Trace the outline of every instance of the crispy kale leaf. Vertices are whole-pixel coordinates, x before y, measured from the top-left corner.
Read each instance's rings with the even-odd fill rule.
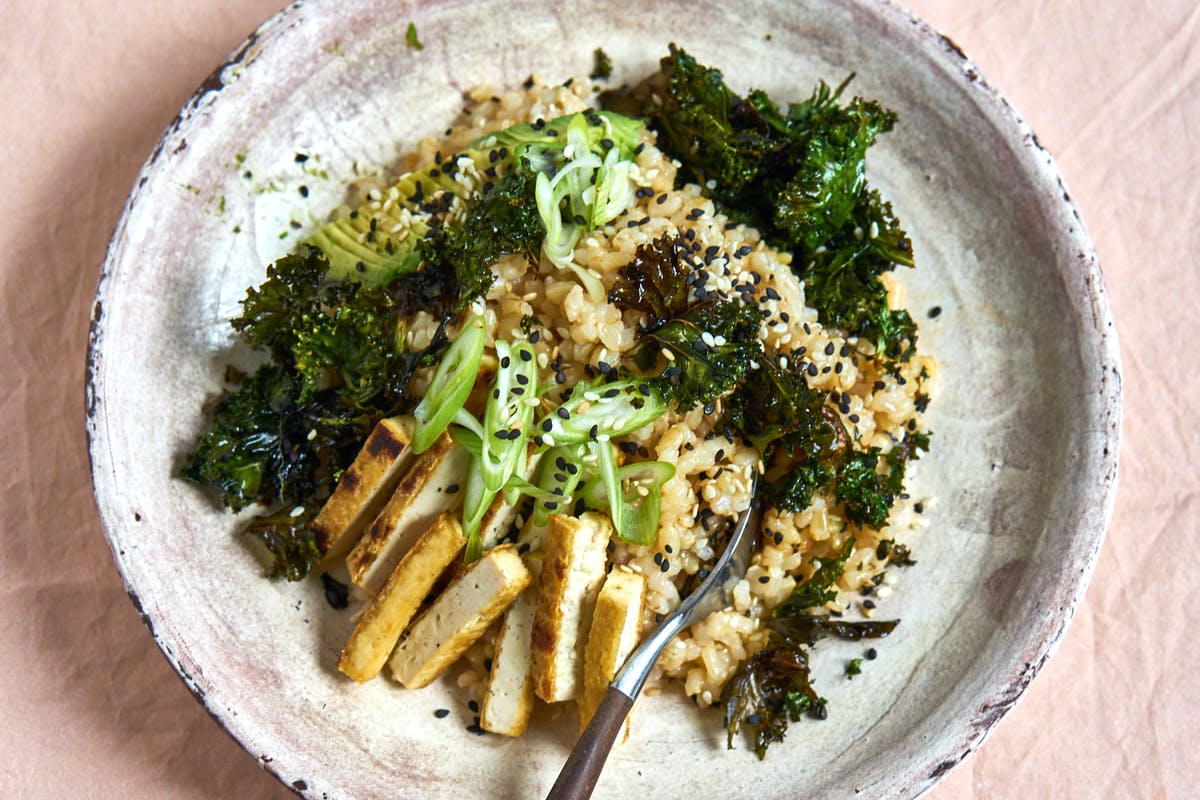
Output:
[[[219,402],[211,430],[201,437],[182,470],[183,477],[220,488],[226,505],[237,511],[253,503],[281,501],[296,506],[322,490],[331,490],[374,423],[374,418],[353,406],[342,403],[334,391],[323,392],[302,402],[299,383],[280,367],[266,365],[245,380],[240,389],[226,393]]]
[[[386,402],[394,402],[403,391],[403,385],[397,385],[396,377],[405,375],[403,329],[400,319],[399,287],[420,280],[416,275],[398,279],[390,286],[370,286],[348,280],[328,280],[326,256],[314,248],[305,248],[303,252],[282,258],[269,267],[266,282],[248,291],[242,314],[231,323],[250,345],[269,351],[275,364],[294,373],[299,378],[299,399],[306,400],[321,390],[339,385],[358,405],[367,405],[382,395]]]
[[[921,452],[928,449],[929,435],[925,433],[911,433],[885,456],[876,448],[851,454],[838,468],[836,482],[837,499],[843,504],[848,518],[857,523],[879,528],[885,525],[889,511],[897,496],[903,492],[903,481],[907,462],[918,458]]]
[[[454,274],[458,286],[456,308],[460,310],[485,293],[495,279],[491,265],[503,255],[521,254],[535,264],[545,231],[540,220],[534,194],[534,174],[519,160],[495,181],[484,185],[482,197],[472,203],[462,224],[447,224],[435,229],[418,247],[426,269],[436,274]]]
[[[882,200],[876,190],[869,188],[859,196],[850,218],[820,251],[808,251],[803,257],[806,265],[801,273],[806,285],[806,299],[819,313],[824,323],[871,341],[880,355],[901,360],[906,359],[916,342],[915,324],[904,309],[891,310],[887,301],[887,291],[879,277],[897,264],[912,266],[912,245],[893,214],[890,204]]]
[[[240,389],[226,393],[218,404],[211,430],[202,436],[181,470],[183,477],[221,489],[225,504],[236,511],[254,503],[285,504],[284,510],[255,519],[245,531],[266,544],[273,558],[271,574],[297,580],[306,574],[316,551],[308,524],[313,512],[305,506],[314,498],[327,497],[355,456],[376,418],[340,400],[337,391],[327,390],[301,401],[301,382],[279,366],[265,366],[244,380]],[[305,513],[292,518],[292,508],[305,507]]]
[[[606,80],[611,77],[612,69],[612,62],[611,58],[603,49],[598,47],[593,51],[593,68],[589,77],[595,80]]]
[[[259,516],[248,525],[244,533],[260,542],[267,550],[273,560],[269,571],[270,577],[282,577],[292,581],[303,580],[320,555],[311,523],[315,515],[315,510],[303,509],[302,513],[293,515],[292,509],[284,509],[272,514]]]
[[[652,242],[639,246],[631,262],[620,268],[617,279],[609,293],[609,301],[623,310],[638,310],[646,315],[645,329],[652,330],[664,324],[672,318],[684,314],[689,304],[689,279],[693,272],[683,257],[687,250],[686,244],[677,237],[664,236]]]
[[[664,238],[639,246],[632,261],[621,269],[616,282],[609,293],[609,300],[623,310],[634,309],[646,313],[647,321],[632,352],[633,362],[645,373],[658,371],[660,387],[666,397],[676,401],[680,409],[689,410],[697,405],[709,403],[738,386],[752,362],[763,354],[757,335],[762,313],[758,309],[735,300],[707,294],[698,300],[690,290],[691,266],[683,256],[688,249],[679,239]]]
[[[887,637],[895,628],[899,621],[856,622],[811,615],[810,608],[822,605],[837,594],[834,586],[854,545],[852,537],[838,558],[823,564],[809,581],[797,588],[791,598],[776,608],[769,624],[768,644],[742,664],[723,690],[728,747],[732,748],[734,738],[747,726],[754,737],[756,754],[763,759],[769,746],[784,739],[788,725],[807,715],[823,720],[826,716],[825,700],[818,695],[811,683],[808,651],[817,641],[828,636],[851,640]]]
[[[848,437],[836,413],[826,405],[827,393],[809,388],[803,366],[797,359],[786,367],[764,360],[757,369],[751,371],[726,404],[726,420],[730,427],[757,448],[767,468],[763,487],[764,495],[775,508],[799,512],[808,506],[815,491],[828,485],[837,466],[849,448]]]
[[[762,91],[753,91],[745,100],[727,87],[720,71],[703,66],[684,51],[673,46],[658,72],[634,87],[606,92],[601,99],[608,108],[647,118],[659,135],[659,146],[683,164],[682,174],[702,185],[712,185],[711,194],[731,217],[757,227],[774,244],[793,251],[793,267],[809,287],[807,301],[817,310],[822,323],[871,340],[880,354],[892,358],[906,358],[915,342],[915,327],[905,311],[889,311],[880,275],[898,264],[912,266],[911,245],[888,207],[866,183],[864,169],[866,152],[879,134],[892,130],[895,114],[861,97],[840,103],[845,84],[833,89],[821,82],[808,100],[782,110]]]

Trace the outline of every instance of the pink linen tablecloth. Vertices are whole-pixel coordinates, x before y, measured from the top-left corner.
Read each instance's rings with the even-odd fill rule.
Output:
[[[83,3],[7,0],[0,22],[0,494],[0,799],[72,798],[283,798],[291,796],[213,722],[174,675],[129,604],[103,537],[94,507],[82,426],[83,368],[90,305],[104,249],[136,173],[169,120],[198,84],[250,30],[277,10],[278,0],[93,0]],[[1200,317],[1200,142],[1200,9],[1193,0],[1067,2],[1063,0],[911,0],[911,9],[956,41],[1020,110],[1056,158],[1095,241],[1114,306],[1124,362],[1125,415],[1117,510],[1092,584],[1058,653],[988,741],[931,794],[936,798],[1195,798],[1200,767],[1199,603],[1193,554],[1200,528],[1200,435],[1190,416],[1200,411],[1200,363],[1191,328]]]

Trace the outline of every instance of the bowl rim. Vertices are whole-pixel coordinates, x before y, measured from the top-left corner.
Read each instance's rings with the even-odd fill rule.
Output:
[[[1087,334],[1096,337],[1100,358],[1098,395],[1105,414],[1103,435],[1094,446],[1103,446],[1084,496],[1091,501],[1074,529],[1092,536],[1076,536],[1075,545],[1084,544],[1072,571],[1076,579],[1057,581],[1051,595],[1051,637],[1022,641],[1018,656],[1003,666],[990,697],[970,718],[959,720],[947,746],[940,747],[916,768],[910,767],[885,793],[893,797],[917,797],[928,791],[984,742],[1004,715],[1013,708],[1048,659],[1056,651],[1090,583],[1115,505],[1122,413],[1121,360],[1111,306],[1094,247],[1055,161],[1017,110],[979,70],[960,46],[895,0],[855,0],[886,22],[912,25],[924,55],[950,72],[960,73],[975,100],[992,113],[1006,137],[1022,143],[1022,157],[1047,186],[1057,186],[1060,196],[1050,199],[1076,221],[1072,229],[1058,235],[1071,243],[1075,268],[1087,292],[1070,297]],[[120,265],[120,249],[130,217],[168,145],[205,117],[226,86],[223,74],[239,65],[249,68],[256,47],[266,46],[304,27],[303,10],[321,0],[296,0],[267,19],[251,32],[195,90],[163,132],[135,180],[109,242],[99,275],[88,335],[84,396],[85,428],[93,491],[104,533],[130,601],[158,647],[193,696],[221,728],[287,788],[301,797],[312,797],[304,780],[289,781],[280,760],[256,758],[252,742],[239,736],[219,710],[209,703],[196,666],[186,663],[162,632],[162,615],[145,609],[114,538],[124,521],[106,513],[107,476],[98,468],[108,446],[103,378],[105,323],[102,311],[106,287]]]

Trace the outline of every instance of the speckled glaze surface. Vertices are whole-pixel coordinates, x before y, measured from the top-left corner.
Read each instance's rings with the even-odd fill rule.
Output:
[[[171,477],[202,423],[198,409],[220,386],[224,362],[246,360],[227,325],[247,287],[338,204],[353,165],[385,166],[418,137],[444,129],[460,106],[463,89],[482,83],[514,86],[532,72],[551,82],[588,72],[596,45],[613,55],[619,81],[648,73],[672,40],[723,70],[735,89],[762,88],[781,99],[803,99],[819,77],[834,83],[855,70],[854,90],[898,110],[902,123],[873,150],[868,170],[912,233],[919,269],[902,275],[923,344],[943,364],[939,389],[927,419],[936,436],[911,491],[930,497],[929,528],[913,542],[919,564],[908,569],[883,615],[904,620],[864,675],[850,683],[839,674],[859,648],[824,643],[816,649],[816,681],[832,712],[826,722],[798,725],[762,764],[746,748],[727,752],[718,713],[702,713],[673,692],[638,701],[632,740],[610,757],[597,797],[908,798],[924,792],[980,743],[1053,652],[1091,575],[1115,494],[1121,379],[1110,311],[1093,249],[1050,157],[1010,107],[951,42],[890,2],[661,2],[634,15],[602,2],[512,5],[495,0],[414,4],[349,0],[292,5],[261,27],[191,98],[144,167],[110,245],[95,304],[88,367],[87,423],[97,501],[118,567],[151,633],[194,694],[249,753],[302,795],[314,798],[537,797],[549,787],[572,742],[573,720],[544,715],[520,741],[470,735],[463,697],[448,681],[411,693],[384,679],[358,687],[333,666],[353,620],[328,608],[315,581],[297,585],[264,580],[255,554],[235,533],[238,523],[196,488]],[[408,22],[417,23],[424,51],[403,46]]]

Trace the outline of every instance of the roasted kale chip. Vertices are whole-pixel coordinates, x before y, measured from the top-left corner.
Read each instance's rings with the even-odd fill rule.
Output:
[[[621,269],[608,299],[623,310],[633,309],[644,312],[646,320],[632,353],[633,361],[643,373],[658,372],[663,393],[684,411],[709,402],[737,387],[752,362],[762,356],[762,346],[757,337],[761,316],[760,310],[739,301],[707,294],[698,300],[689,289],[693,269],[683,256],[687,249],[679,239],[664,238],[639,246],[632,261]]]
[[[324,391],[302,402],[299,382],[278,366],[265,366],[246,379],[239,389],[226,393],[219,402],[210,431],[201,437],[182,470],[183,477],[220,488],[225,504],[236,511],[256,502],[300,504],[320,490],[331,490],[374,423],[374,418],[352,405],[343,404],[334,391]]]
[[[808,506],[815,491],[828,486],[839,462],[849,448],[848,437],[836,413],[826,403],[828,394],[808,387],[803,365],[798,359],[785,366],[766,360],[747,374],[746,378],[726,403],[726,420],[731,428],[757,448],[766,467],[762,490],[767,500],[776,508],[799,512]]]
[[[679,237],[664,236],[652,242],[639,246],[631,262],[620,268],[617,279],[608,296],[609,301],[623,310],[635,310],[646,314],[645,330],[652,330],[664,324],[673,317],[681,316],[689,306],[690,289],[689,280],[694,272],[684,258],[689,248]]]
[[[912,266],[911,245],[888,207],[867,184],[864,173],[866,152],[878,135],[891,130],[897,117],[877,104],[857,97],[844,104],[840,100],[845,83],[834,89],[821,82],[808,101],[782,109],[760,90],[742,98],[727,87],[720,71],[703,66],[684,51],[673,46],[658,72],[636,86],[603,93],[602,100],[607,108],[646,118],[659,134],[659,146],[683,164],[682,175],[706,187],[730,217],[757,227],[771,243],[792,251],[794,268],[808,286],[807,300],[818,312],[822,323],[871,340],[882,357],[906,358],[915,343],[915,327],[905,311],[890,311],[879,275],[898,265]]]
[[[265,366],[244,380],[241,388],[226,393],[219,402],[210,431],[202,436],[180,472],[185,478],[221,489],[225,504],[235,511],[255,503],[285,505],[284,511],[255,520],[249,531],[265,542],[277,559],[271,574],[287,574],[291,580],[306,550],[296,538],[305,521],[287,516],[291,510],[331,492],[378,417],[342,401],[336,391],[327,390],[301,401],[301,382],[279,366]]]
[[[593,68],[589,75],[589,77],[595,80],[606,80],[611,77],[612,71],[612,61],[610,56],[601,48],[596,48],[593,53]]]
[[[349,280],[331,280],[326,277],[327,260],[316,248],[307,248],[301,253],[287,256],[270,265],[265,283],[248,291],[241,316],[233,320],[233,326],[250,345],[269,351],[275,364],[294,373],[299,380],[299,398],[304,401],[323,389],[339,386],[357,405],[368,405],[381,396],[388,402],[394,402],[405,388],[397,384],[396,377],[404,374],[404,329],[400,317],[399,288],[418,281],[417,276],[405,276],[389,286],[369,286]]]
[[[285,578],[290,581],[298,581],[305,578],[320,555],[315,534],[310,525],[316,512],[305,508],[298,514],[294,514],[295,509],[284,509],[275,513],[257,517],[247,526],[244,533],[260,542],[267,550],[272,560],[269,575],[276,578]]]
[[[848,518],[857,523],[879,528],[885,524],[892,504],[903,491],[903,480],[907,463],[918,458],[921,452],[928,449],[929,435],[924,433],[914,433],[907,436],[884,457],[877,447],[851,454],[837,469],[836,492],[838,500],[842,503]]]
[[[435,274],[454,275],[457,286],[456,310],[461,310],[487,291],[496,276],[491,266],[503,255],[521,254],[535,264],[545,233],[534,198],[535,175],[525,164],[517,162],[495,181],[484,184],[481,197],[472,203],[462,224],[444,225],[436,229],[419,244],[418,251],[424,263],[423,269]]]
[[[887,637],[895,628],[899,621],[849,621],[813,615],[809,611],[836,597],[835,584],[855,543],[850,539],[838,557],[823,564],[809,581],[797,588],[789,599],[776,608],[768,625],[769,636],[767,645],[742,664],[723,690],[728,747],[732,748],[734,739],[745,725],[754,737],[756,754],[763,759],[769,746],[784,739],[788,725],[807,715],[823,720],[827,715],[825,703],[812,686],[809,665],[809,650],[817,641],[828,636],[851,640]]]
[[[810,250],[804,254],[800,275],[805,280],[807,302],[817,310],[823,323],[844,330],[848,336],[857,336],[871,341],[879,355],[902,360],[908,357],[916,343],[915,325],[907,312],[902,309],[892,310],[888,305],[886,289],[879,277],[897,264],[911,266],[913,262],[911,242],[896,220],[889,203],[883,201],[875,189],[868,189],[860,195],[849,219],[820,252]]]

